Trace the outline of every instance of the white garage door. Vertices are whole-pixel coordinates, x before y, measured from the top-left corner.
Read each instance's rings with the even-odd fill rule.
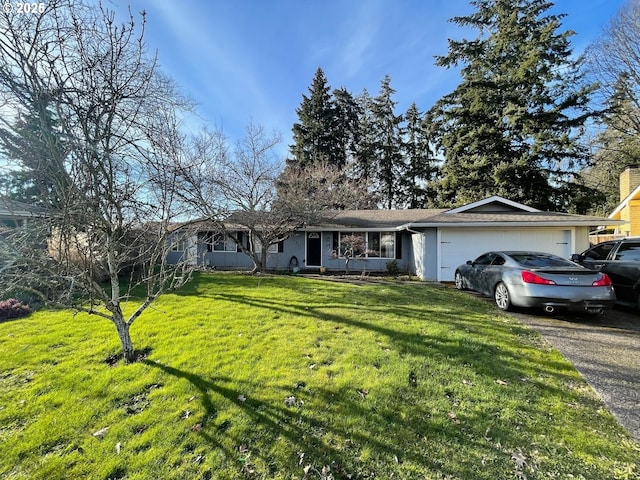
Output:
[[[531,250],[556,254],[564,258],[569,258],[572,252],[570,230],[531,229],[509,230],[464,228],[441,229],[440,242],[440,281],[452,281],[457,266],[475,258],[488,251],[499,250]]]

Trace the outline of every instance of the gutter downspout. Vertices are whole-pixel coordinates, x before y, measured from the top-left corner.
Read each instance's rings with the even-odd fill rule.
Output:
[[[410,224],[405,224],[407,225],[402,225],[397,228],[398,231],[402,231],[404,230],[409,232],[413,234],[417,234],[421,235],[422,239],[421,244],[422,245],[421,260],[422,267],[421,275],[419,275],[421,281],[425,281],[424,277],[425,275],[424,269],[425,261],[424,257],[425,253],[426,233],[414,230],[410,228]],[[414,266],[416,269],[416,274],[418,269],[416,264],[416,260],[415,251],[413,251],[414,262]]]

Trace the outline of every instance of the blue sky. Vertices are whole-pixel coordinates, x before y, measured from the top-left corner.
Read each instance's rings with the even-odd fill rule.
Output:
[[[466,33],[456,25],[448,21],[451,17],[465,15],[474,11],[466,0],[131,0],[107,0],[106,4],[117,11],[124,20],[129,4],[134,15],[145,9],[148,21],[146,35],[148,47],[157,52],[162,70],[176,80],[182,91],[194,98],[201,121],[222,129],[233,143],[243,136],[245,127],[250,121],[281,133],[283,140],[280,155],[284,157],[291,142],[291,126],[297,121],[296,110],[308,90],[317,67],[323,68],[331,88],[344,87],[355,95],[366,88],[373,97],[378,93],[381,81],[386,74],[390,75],[399,114],[415,101],[421,111],[427,110],[443,95],[453,90],[460,80],[458,73],[434,66],[434,56],[447,54],[447,38],[462,39]],[[551,12],[567,14],[563,22],[563,30],[574,29],[573,45],[575,54],[579,54],[601,34],[603,28],[625,2],[621,0],[557,0]],[[466,32],[469,38],[476,36],[475,32]]]

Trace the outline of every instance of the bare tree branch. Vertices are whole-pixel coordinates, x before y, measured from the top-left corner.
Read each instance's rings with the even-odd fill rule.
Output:
[[[51,0],[43,13],[26,16],[0,14],[0,91],[0,103],[14,113],[0,122],[0,149],[25,171],[43,173],[40,203],[47,208],[47,214],[2,238],[0,251],[3,273],[0,283],[4,291],[17,288],[32,291],[48,302],[70,307],[113,321],[127,362],[135,358],[129,329],[142,312],[167,289],[178,287],[190,278],[191,265],[167,265],[167,252],[170,247],[170,225],[185,214],[184,203],[177,195],[184,149],[176,110],[189,108],[190,102],[178,94],[173,82],[159,73],[155,57],[148,54],[144,41],[144,13],[138,25],[132,14],[126,23],[118,24],[113,13],[103,6],[87,6],[79,0]],[[143,297],[133,313],[125,316],[123,302]],[[145,294],[133,290],[144,286]]]

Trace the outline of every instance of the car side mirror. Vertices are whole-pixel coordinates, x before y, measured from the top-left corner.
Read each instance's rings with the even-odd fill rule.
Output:
[[[469,260],[465,263],[468,265],[473,265],[473,262],[470,260]]]
[[[579,254],[572,254],[570,258],[571,261],[578,263],[582,261],[583,259],[583,257]]]

